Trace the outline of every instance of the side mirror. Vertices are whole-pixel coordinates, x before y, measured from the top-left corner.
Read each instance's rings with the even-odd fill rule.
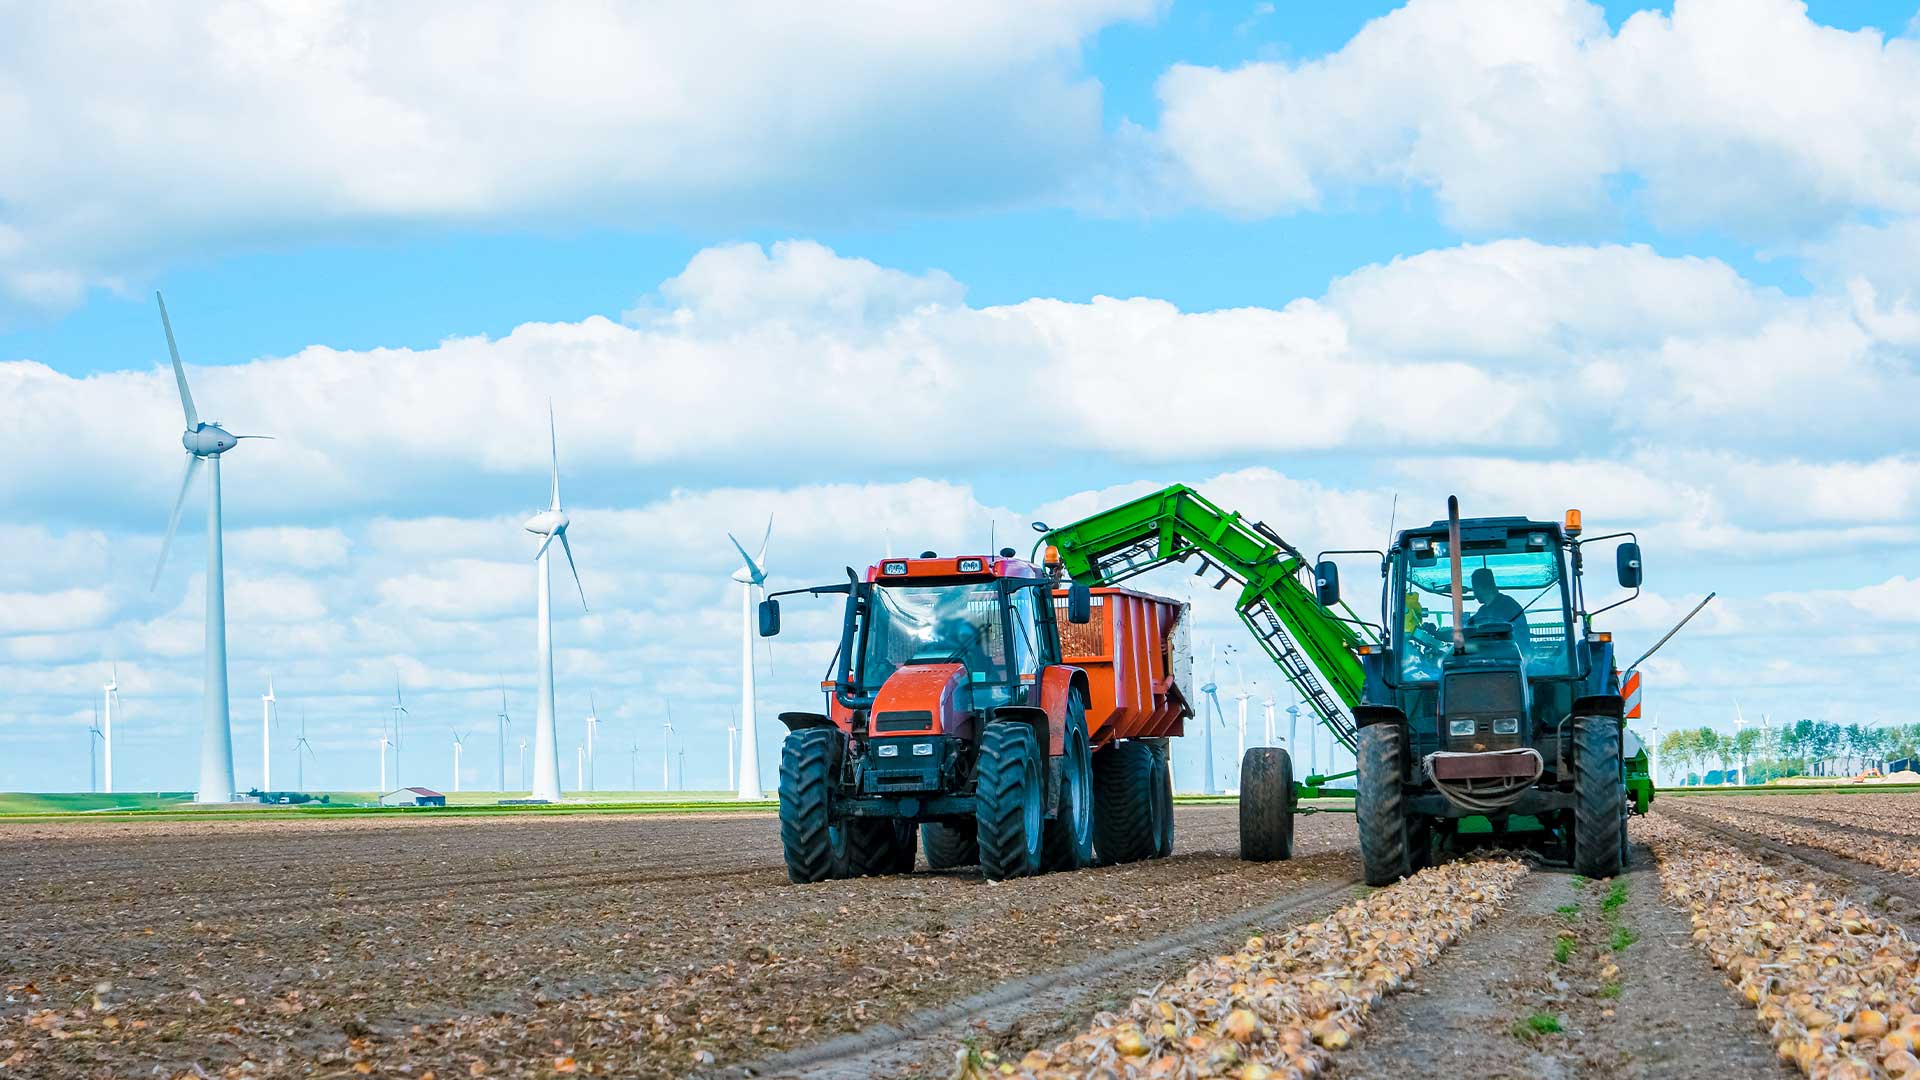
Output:
[[[1339,574],[1337,564],[1331,560],[1323,560],[1316,565],[1315,573],[1316,595],[1319,603],[1324,607],[1331,607],[1338,603],[1340,595]]]
[[[763,637],[769,637],[776,636],[780,631],[780,615],[779,602],[774,599],[762,600],[758,607],[759,635]]]
[[[1080,583],[1075,583],[1069,586],[1068,595],[1068,622],[1075,624],[1086,624],[1091,622],[1091,596],[1089,587]]]
[[[1616,562],[1618,582],[1622,588],[1635,589],[1641,585],[1643,576],[1640,546],[1634,542],[1621,543],[1616,550]]]

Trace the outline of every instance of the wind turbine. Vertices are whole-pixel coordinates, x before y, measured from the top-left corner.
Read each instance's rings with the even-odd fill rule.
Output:
[[[1245,756],[1247,727],[1248,723],[1248,704],[1252,696],[1246,688],[1242,666],[1229,660],[1229,661],[1235,672],[1239,691],[1235,698],[1237,706],[1237,732],[1235,764],[1236,774],[1236,790],[1239,786],[1238,771]],[[1234,647],[1230,645],[1225,649],[1229,653],[1235,652]]]
[[[271,725],[277,699],[274,694],[273,685],[270,677],[268,693],[262,695],[263,713],[262,742],[262,756],[263,772],[261,788],[263,792],[271,790]]]
[[[402,723],[408,712],[402,698],[399,672],[395,671],[395,703],[391,708],[393,715],[393,738],[392,742],[394,762],[394,779],[396,788],[403,786],[401,766],[402,737]]]
[[[641,746],[635,741],[630,748],[630,790],[637,791],[637,758]]]
[[[519,780],[522,786],[528,786],[528,779],[526,765],[527,740],[524,736],[519,740],[517,770]]]
[[[586,779],[585,788],[589,790],[597,790],[594,768],[595,735],[597,730],[597,704],[590,689],[590,711],[586,721]]]
[[[103,785],[106,793],[112,793],[113,789],[112,726],[114,711],[119,688],[117,682],[117,664],[110,668],[110,680],[103,688],[105,715],[104,729],[100,728],[100,716],[96,715],[96,726],[102,738],[104,756]]]
[[[387,762],[387,750],[391,743],[383,726],[383,730],[379,742],[380,768],[380,794],[384,796],[388,791],[386,766]]]
[[[100,725],[100,710],[97,704],[94,709],[94,721],[89,730],[89,786],[90,792],[98,792],[97,763],[97,750],[95,740],[104,738]]]
[[[1297,699],[1285,710],[1289,716],[1289,732],[1286,744],[1290,754],[1296,752],[1297,746],[1297,728],[1300,711],[1299,703]]]
[[[746,550],[731,533],[727,534],[743,561],[743,565],[730,576],[741,585],[743,598],[742,651],[741,756],[737,798],[755,801],[763,798],[760,782],[755,717],[754,661],[755,619],[754,591],[763,590],[766,580],[765,557],[773,523],[771,514],[758,556],[749,556]]]
[[[1203,721],[1205,766],[1204,773],[1203,793],[1209,795],[1218,794],[1214,772],[1215,766],[1215,757],[1213,745],[1213,729],[1216,723],[1225,726],[1217,695],[1217,657],[1214,646],[1210,646],[1209,655],[1212,669],[1207,682],[1200,687],[1200,691],[1208,700],[1212,714],[1210,720]]]
[[[300,734],[295,744],[296,762],[296,785],[299,790],[304,792],[304,755],[313,756],[313,751],[305,733],[306,711],[302,706]]]
[[[580,593],[583,609],[587,607],[583,589],[566,535],[570,520],[562,508],[557,462],[557,430],[550,401],[551,500],[549,508],[530,517],[523,526],[526,531],[545,537],[535,556],[537,571],[537,645],[539,672],[535,738],[534,771],[531,799],[558,803],[561,797],[554,701],[550,581],[548,551],[554,539],[559,539]]]
[[[1263,702],[1264,724],[1264,746],[1276,746],[1276,701],[1271,697],[1266,697]]]
[[[192,479],[203,462],[208,465],[208,536],[205,615],[205,665],[199,775],[194,801],[204,803],[224,803],[232,800],[234,788],[226,656],[220,459],[243,438],[267,438],[271,436],[235,436],[216,423],[201,422],[194,406],[162,297],[156,294],[186,424],[181,440],[188,457],[180,489],[171,514],[151,588],[156,588]]]
[[[505,738],[506,728],[510,725],[503,679],[500,686],[501,706],[497,718],[498,782],[498,791],[507,792],[505,766]]]
[[[461,766],[465,735],[457,731],[452,731],[453,767],[453,791],[457,794],[461,789]]]
[[[671,717],[671,705],[669,700],[666,704],[665,735],[665,744],[663,748],[663,790],[671,789],[671,757],[673,734],[674,730]]]
[[[737,784],[735,765],[735,738],[738,732],[738,722],[730,722],[727,731],[727,748],[728,760],[727,783],[729,788],[735,788]]]

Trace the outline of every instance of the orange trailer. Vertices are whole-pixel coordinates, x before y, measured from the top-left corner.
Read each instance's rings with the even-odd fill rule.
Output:
[[[1079,625],[1067,619],[1067,592],[1054,592],[1063,663],[1081,669],[1087,675],[1090,700],[1087,721],[1090,742],[1098,749],[1118,739],[1166,738],[1183,735],[1184,718],[1191,713],[1191,688],[1181,684],[1191,669],[1186,611],[1183,603],[1118,587],[1091,589],[1091,621]]]

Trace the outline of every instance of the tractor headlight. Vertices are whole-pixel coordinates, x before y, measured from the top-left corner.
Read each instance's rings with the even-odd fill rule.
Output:
[[[1493,723],[1493,732],[1497,735],[1517,735],[1519,731],[1519,719],[1515,717],[1496,718]]]
[[[903,561],[887,561],[882,564],[882,574],[890,576],[906,575],[907,571],[907,563]]]
[[[877,756],[884,758],[897,757],[899,753],[899,748],[898,744],[882,744],[876,747]]]
[[[918,743],[912,744],[911,751],[913,756],[921,757],[932,756],[934,752],[934,746],[930,743]]]
[[[1473,719],[1455,719],[1449,721],[1449,736],[1461,737],[1475,735],[1476,723]]]
[[[979,558],[963,558],[958,561],[957,567],[959,573],[977,573],[983,571],[983,560]]]

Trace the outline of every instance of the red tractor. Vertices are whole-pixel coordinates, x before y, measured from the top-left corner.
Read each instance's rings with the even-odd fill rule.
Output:
[[[782,712],[787,729],[780,770],[780,828],[789,877],[796,882],[912,871],[918,840],[934,869],[978,864],[987,878],[1000,879],[1170,854],[1172,846],[1171,778],[1166,742],[1192,713],[1183,690],[1187,665],[1182,604],[1130,591],[1061,584],[1057,565],[1043,569],[1005,549],[997,556],[888,558],[842,583],[777,593],[761,603],[760,634],[778,634],[780,594],[843,595],[847,598],[825,713]]]

